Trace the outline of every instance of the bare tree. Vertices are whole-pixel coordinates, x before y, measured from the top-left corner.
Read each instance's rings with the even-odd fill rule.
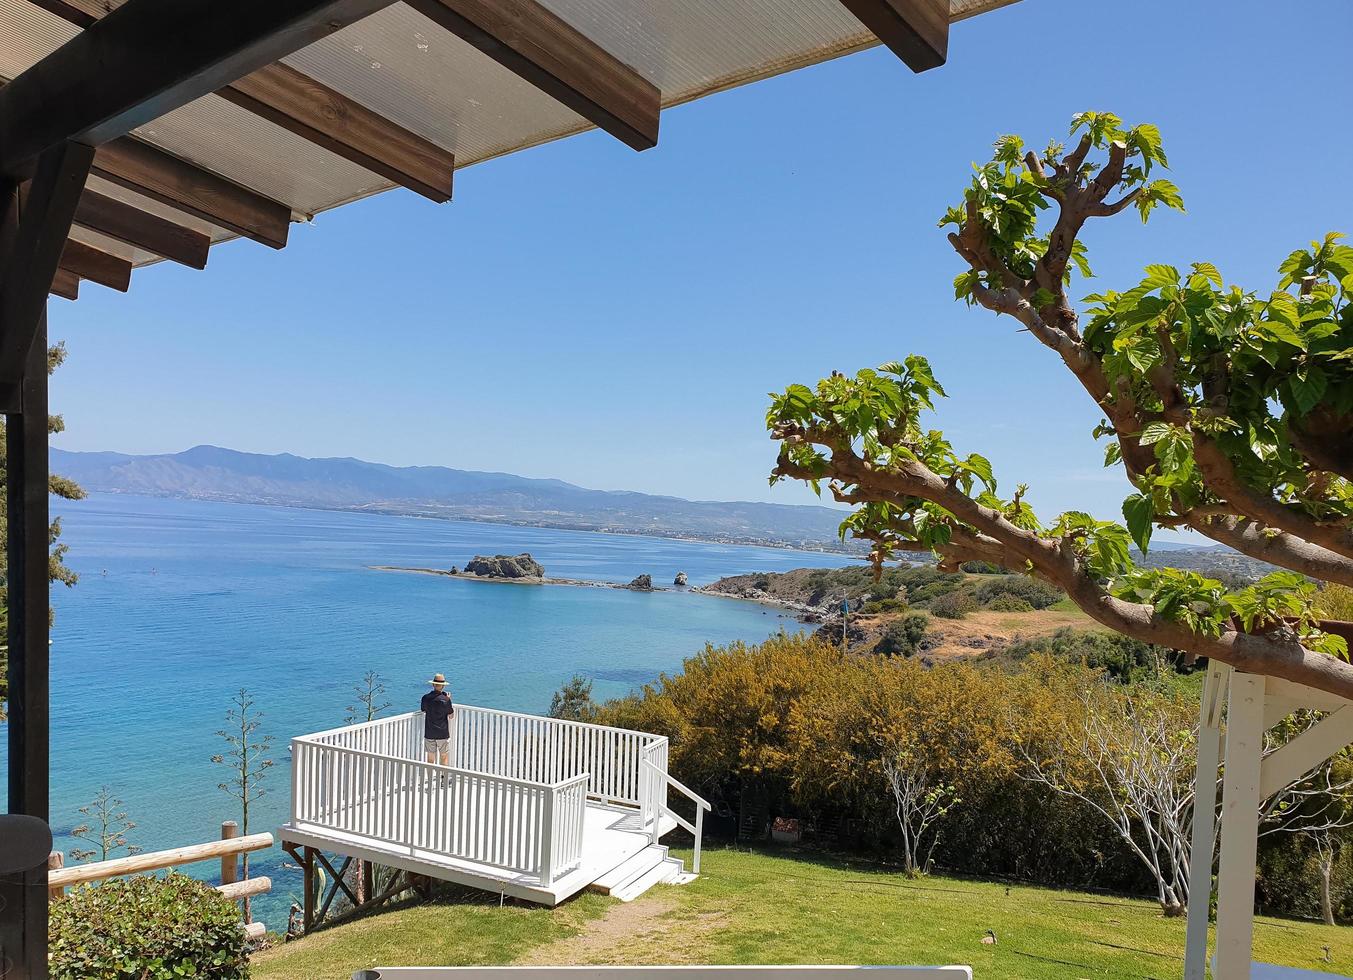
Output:
[[[1316,851],[1317,861],[1321,877],[1321,908],[1323,921],[1328,925],[1336,925],[1332,891],[1333,870],[1342,850],[1343,840],[1332,827],[1315,830],[1302,830],[1302,834],[1311,840]]]
[[[930,856],[938,840],[938,833],[930,833],[929,845],[925,850],[925,860],[921,859],[923,842],[935,823],[959,802],[954,787],[934,778],[930,768],[916,752],[903,749],[884,758],[882,767],[894,800],[896,818],[902,835],[904,867],[907,874],[913,876],[926,872],[929,868]]]
[[[103,786],[92,802],[79,808],[79,812],[88,820],[71,829],[71,836],[94,845],[91,849],[72,848],[70,856],[79,863],[98,855],[98,861],[106,861],[116,851],[125,850],[128,855],[135,855],[144,849],[128,842],[127,834],[136,828],[136,823],[130,820],[122,800],[112,795],[109,787]]]
[[[252,695],[242,687],[232,699],[232,706],[226,713],[226,727],[216,734],[226,741],[228,747],[225,752],[212,756],[211,761],[227,768],[229,775],[226,780],[218,784],[218,788],[239,800],[241,807],[241,834],[249,834],[251,805],[263,797],[266,791],[262,784],[267,772],[274,764],[269,755],[272,749],[272,735],[259,735],[263,713],[256,709]],[[242,857],[242,877],[249,878],[249,857],[246,852]],[[245,898],[246,922],[250,914],[250,900]]]
[[[1191,822],[1194,800],[1192,777],[1196,763],[1196,737],[1167,704],[1157,697],[1090,689],[1079,694],[1083,717],[1054,734],[1043,750],[1019,743],[1025,765],[1022,777],[1083,803],[1102,816],[1155,881],[1160,906],[1166,916],[1182,915],[1187,905]]]
[[[360,684],[354,686],[357,704],[346,706],[345,724],[353,724],[373,721],[385,710],[391,706],[391,702],[385,699],[386,689],[384,683],[375,671],[367,671]]]

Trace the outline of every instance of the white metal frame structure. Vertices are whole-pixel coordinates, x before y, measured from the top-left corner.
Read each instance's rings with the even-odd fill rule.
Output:
[[[1195,804],[1190,861],[1190,892],[1184,979],[1207,980],[1208,906],[1214,852],[1217,774],[1221,769],[1223,780],[1215,951],[1212,976],[1226,980],[1252,980],[1264,966],[1252,963],[1254,900],[1259,810],[1263,801],[1353,743],[1353,702],[1284,680],[1240,672],[1213,661],[1206,678],[1200,714]],[[1292,712],[1303,708],[1331,712],[1317,724],[1265,758],[1264,734]],[[1222,727],[1223,704],[1227,707],[1224,737]]]
[[[638,967],[605,966],[597,967],[457,967],[432,968],[381,968],[356,972],[352,980],[972,980],[972,970],[966,966],[792,966],[672,966]]]
[[[680,825],[695,835],[694,871],[698,872],[705,801],[668,775],[668,739],[649,733],[458,704],[452,725],[450,767],[425,762],[421,711],[292,739],[292,818],[281,830],[282,840],[549,904],[557,903],[625,863]],[[669,786],[685,794],[696,805],[693,823],[668,806]]]

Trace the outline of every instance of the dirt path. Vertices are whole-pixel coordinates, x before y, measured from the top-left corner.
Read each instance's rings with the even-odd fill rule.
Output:
[[[603,965],[637,965],[698,963],[703,937],[718,928],[725,916],[721,913],[682,915],[678,896],[672,886],[658,886],[647,894],[629,903],[616,902],[603,916],[586,923],[579,934],[535,948],[515,961],[513,965],[532,966]]]

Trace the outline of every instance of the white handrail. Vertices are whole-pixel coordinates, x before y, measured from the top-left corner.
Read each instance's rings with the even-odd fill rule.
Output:
[[[694,825],[666,805],[666,792],[661,793],[656,800],[657,815],[667,813],[681,826],[694,836],[694,851],[692,869],[694,873],[699,874],[702,842],[703,814],[712,808],[709,803],[674,777],[664,769],[660,769],[651,762],[644,760],[642,766],[662,778],[662,785],[672,787],[696,803]],[[656,844],[658,829],[656,818],[652,837]]]
[[[667,762],[667,739],[650,733],[461,704],[457,705],[452,728],[450,766],[424,762],[422,711],[417,711],[296,737],[292,741],[292,815],[296,822],[388,841],[413,850],[430,851],[538,876],[546,885],[581,863],[587,798],[639,806],[656,831],[660,813],[652,803],[662,783],[643,768],[645,762],[661,773]]]
[[[551,798],[559,788],[299,739],[293,741],[293,819],[300,824],[388,841],[415,851],[427,851],[548,878],[554,869],[543,862],[545,851],[542,833]]]
[[[587,794],[604,802],[641,806],[644,798],[640,765],[649,747],[665,738],[631,730],[464,705],[456,709],[451,750],[456,764],[464,768],[549,784],[585,772],[589,774]]]

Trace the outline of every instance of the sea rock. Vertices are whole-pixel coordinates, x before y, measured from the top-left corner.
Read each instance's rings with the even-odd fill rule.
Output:
[[[627,587],[628,589],[643,591],[653,591],[653,585],[651,575],[647,574],[641,574],[631,581]]]
[[[545,570],[528,552],[516,556],[498,555],[492,557],[477,555],[465,565],[464,573],[487,578],[514,579],[543,578]]]
[[[688,575],[683,571],[679,571],[676,575],[674,581],[674,585],[680,587],[688,586]]]

